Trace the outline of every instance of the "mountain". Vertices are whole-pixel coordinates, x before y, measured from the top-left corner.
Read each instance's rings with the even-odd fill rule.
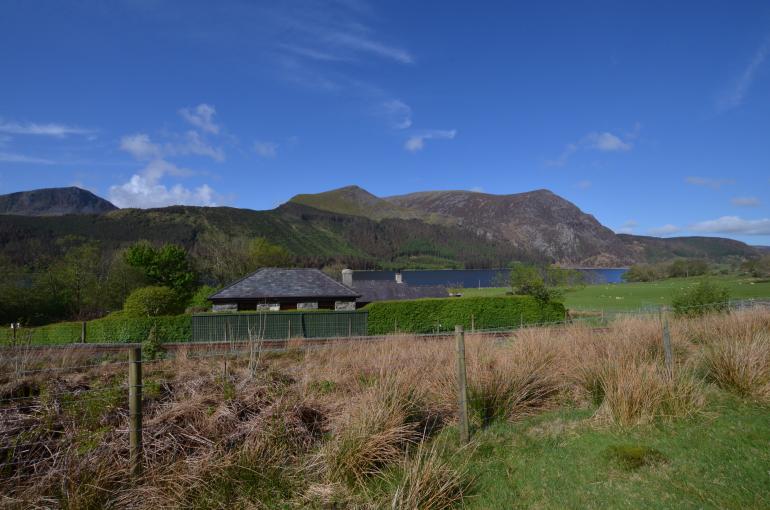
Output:
[[[724,238],[695,236],[664,238],[623,234],[617,236],[634,252],[634,260],[646,262],[660,262],[678,258],[699,258],[722,261],[732,258],[744,259],[757,256],[760,251],[757,247],[750,246],[740,241]]]
[[[222,245],[235,239],[267,238],[270,242],[281,245],[294,254],[299,264],[312,267],[325,265],[336,261],[357,268],[398,267],[499,267],[511,260],[529,258],[508,243],[493,241],[455,227],[432,224],[416,219],[388,218],[378,221],[363,217],[329,212],[290,202],[268,211],[258,211],[226,207],[205,207],[177,206],[155,209],[121,209],[100,215],[77,215],[41,217],[0,215],[0,252],[16,266],[41,267],[63,255],[62,238],[80,238],[98,241],[103,250],[112,251],[143,239],[158,243],[177,243],[188,249],[195,257],[213,245]]]
[[[611,230],[603,226],[592,216],[583,212],[572,203],[547,190],[537,190],[530,192],[506,195],[496,195],[465,191],[442,191],[422,192],[384,198],[390,203],[409,209],[456,219],[458,225],[491,239],[508,241],[515,247],[532,254],[541,254],[562,264],[593,266],[624,265],[633,261],[632,252]]]
[[[273,210],[261,211],[224,207],[175,206],[156,209],[118,209],[88,192],[78,189],[42,190],[42,197],[34,199],[37,191],[5,196],[4,208],[25,215],[0,214],[0,263],[4,257],[15,266],[41,270],[62,256],[71,239],[92,239],[107,253],[143,239],[158,243],[174,242],[188,248],[195,259],[208,256],[228,257],[220,248],[236,241],[262,237],[289,250],[301,266],[318,267],[336,262],[356,268],[479,268],[502,267],[514,260],[534,262],[556,262],[576,266],[614,266],[671,259],[678,257],[700,257],[715,260],[754,257],[760,252],[739,241],[707,237],[659,238],[615,234],[570,202],[546,190],[509,195],[496,195],[459,191],[439,191],[380,198],[360,188],[352,186],[314,195],[299,195]],[[64,200],[69,192],[82,200]],[[9,198],[20,194],[25,199],[14,199],[12,208]]]
[[[423,215],[388,202],[357,186],[353,185],[329,191],[313,194],[299,194],[290,199],[290,203],[299,204],[321,210],[342,214],[365,217],[376,220],[387,218],[421,219]]]
[[[61,188],[47,188],[13,193],[0,196],[0,214],[28,216],[58,216],[72,214],[101,214],[118,209],[112,203],[99,197],[91,192],[77,187],[65,187]]]
[[[357,215],[376,220],[397,217],[417,218],[426,222],[459,227],[491,241],[508,243],[529,258],[539,258],[575,266],[620,266],[640,262],[651,262],[683,257],[696,257],[719,260],[757,256],[758,250],[741,242],[729,239],[709,237],[660,238],[617,234],[600,224],[592,215],[585,213],[572,203],[547,190],[537,190],[518,194],[498,195],[465,191],[432,191],[380,198],[357,187],[347,187],[313,195],[299,195],[290,201],[304,203],[326,211]]]

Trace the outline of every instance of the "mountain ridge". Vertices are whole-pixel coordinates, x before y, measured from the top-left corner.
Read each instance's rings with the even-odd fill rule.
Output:
[[[0,195],[0,214],[28,216],[58,216],[70,214],[103,214],[118,209],[115,205],[91,192],[75,186],[56,188],[45,188]]]
[[[221,234],[226,237],[264,237],[287,248],[304,264],[318,265],[337,260],[356,266],[490,267],[497,264],[505,265],[512,260],[547,261],[569,266],[608,267],[689,257],[724,260],[757,256],[761,250],[732,239],[705,237],[658,238],[615,233],[571,202],[546,189],[503,195],[457,190],[418,192],[381,198],[357,186],[347,186],[315,194],[299,194],[272,210],[259,211],[229,207],[172,206],[154,209],[120,209],[91,193],[77,188],[57,188],[20,193],[30,195],[43,192],[43,196],[65,196],[74,193],[84,201],[65,202],[68,208],[60,207],[56,200],[38,201],[37,207],[17,207],[13,213],[0,214],[0,248],[22,262],[37,245],[53,246],[59,236],[75,236],[100,240],[116,248],[142,238],[157,242],[177,242],[194,250],[202,237]],[[0,196],[0,204],[8,203],[12,195]]]

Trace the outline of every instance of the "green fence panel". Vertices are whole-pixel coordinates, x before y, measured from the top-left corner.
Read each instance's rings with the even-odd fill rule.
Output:
[[[367,334],[367,312],[349,311],[351,312],[289,312],[197,314],[192,316],[192,342],[219,341],[245,341],[251,339],[324,338],[331,337],[362,336]]]

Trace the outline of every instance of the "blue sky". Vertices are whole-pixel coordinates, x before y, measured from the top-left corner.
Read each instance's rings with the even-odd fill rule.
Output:
[[[123,206],[146,207],[180,203],[269,209],[295,195],[357,184],[380,196],[436,189],[464,189],[507,194],[546,187],[570,200],[615,231],[657,235],[721,235],[756,244],[770,244],[770,5],[766,2],[632,2],[598,1],[465,3],[441,1],[384,1],[377,3],[360,0],[256,2],[4,0],[0,5],[0,193],[43,187],[79,184]]]

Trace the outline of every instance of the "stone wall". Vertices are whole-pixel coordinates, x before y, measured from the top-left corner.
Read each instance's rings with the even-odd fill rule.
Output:
[[[355,301],[335,301],[335,311],[355,311],[356,307]]]

